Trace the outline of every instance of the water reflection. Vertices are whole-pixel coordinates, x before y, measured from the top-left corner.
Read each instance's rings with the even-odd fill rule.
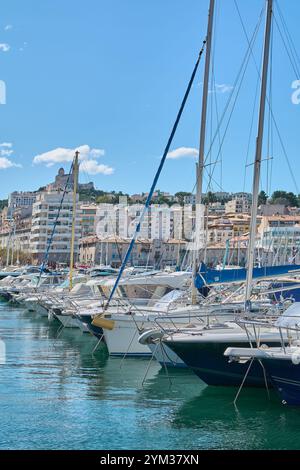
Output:
[[[0,432],[0,448],[113,449],[157,448],[174,449],[219,449],[300,448],[300,410],[282,407],[273,391],[269,402],[265,390],[243,389],[236,408],[232,404],[236,391],[232,388],[207,387],[189,370],[175,370],[166,375],[166,371],[153,361],[145,378],[149,359],[133,359],[109,358],[105,344],[100,344],[97,351],[92,353],[97,340],[89,334],[82,334],[78,329],[65,329],[59,333],[59,324],[20,309],[0,303],[0,338],[5,341],[7,350],[7,362],[0,366],[1,427]]]

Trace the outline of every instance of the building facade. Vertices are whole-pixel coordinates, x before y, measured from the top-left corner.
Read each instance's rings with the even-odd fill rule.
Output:
[[[73,193],[66,193],[63,202],[61,205],[62,195],[60,191],[46,191],[40,193],[36,201],[33,206],[31,231],[30,240],[31,253],[35,262],[39,263],[43,261],[49,243],[52,235],[54,225],[57,221],[49,252],[49,263],[64,263],[68,264],[70,260],[72,222],[73,204]],[[79,253],[80,225],[80,209],[78,209],[76,216],[74,254],[76,259]],[[78,205],[78,194],[77,196],[77,207]]]
[[[187,243],[183,240],[170,240],[166,241],[143,239],[145,240],[138,239],[134,246],[128,264],[133,266],[148,267],[152,267],[158,269],[168,266],[179,266],[182,261],[186,251]],[[119,267],[123,260],[128,249],[131,239],[118,237],[109,237],[101,239],[97,237],[87,237],[80,240],[80,263],[90,266],[101,265],[110,265],[114,267]]]
[[[81,222],[80,220],[81,230],[81,237],[85,237],[94,235],[96,232],[95,233],[96,228],[95,226],[96,222],[97,206],[96,204],[88,204],[82,203],[84,204],[80,204]]]

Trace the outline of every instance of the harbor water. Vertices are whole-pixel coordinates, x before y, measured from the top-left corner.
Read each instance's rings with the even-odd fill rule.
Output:
[[[188,370],[171,371],[168,378],[165,370],[153,361],[146,377],[148,359],[129,359],[109,358],[103,343],[93,355],[96,339],[75,329],[60,330],[57,323],[2,302],[0,306],[0,339],[5,344],[6,354],[0,365],[0,390],[1,410],[0,449],[97,449],[101,450],[122,449],[185,449],[300,449],[300,410],[282,406],[275,393],[271,392],[270,401],[265,390],[244,389],[235,408],[233,402],[236,390],[231,388],[207,387]]]

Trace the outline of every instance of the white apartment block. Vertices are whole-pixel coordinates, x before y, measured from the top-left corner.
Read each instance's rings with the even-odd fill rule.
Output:
[[[149,209],[146,213],[143,221],[142,221],[138,238],[140,239],[159,240],[182,239],[191,236],[193,224],[193,217],[192,206],[186,206],[183,208],[178,205],[170,207],[166,205],[151,205]],[[96,219],[96,235],[100,238],[115,236],[123,238],[131,238],[133,235],[140,220],[144,205],[138,204],[131,205],[119,204],[115,205],[106,203],[98,205]]]
[[[109,203],[103,203],[98,205],[95,220],[96,235],[100,238],[103,237],[115,236],[117,232],[117,227],[116,220],[117,214],[114,205]]]
[[[280,264],[295,263],[299,264],[300,260],[300,225],[293,226],[287,226],[271,227],[267,228],[261,232],[261,238],[257,242],[257,247],[260,248],[266,252],[272,254],[272,262],[275,264]]]
[[[19,192],[15,191],[10,194],[8,200],[8,206],[10,210],[21,207],[29,207],[33,205],[36,201],[37,195],[39,193],[29,192]]]
[[[183,215],[184,211],[180,205],[173,205],[170,209],[171,214],[170,217],[170,238],[178,240],[183,240]]]
[[[90,236],[95,234],[95,222],[97,210],[97,206],[95,203],[91,204],[83,203],[80,205],[81,219],[81,237],[85,237]]]
[[[229,201],[225,204],[225,213],[250,213],[251,205],[251,201],[249,201],[249,196],[245,193],[240,193],[240,194],[233,197],[235,198]]]
[[[196,195],[194,194],[191,194],[184,196],[184,204],[191,205],[195,205],[196,203]]]
[[[157,240],[167,240],[171,238],[171,212],[168,206],[162,205],[151,205],[150,212],[151,216],[149,221],[151,224],[151,234],[150,238]]]
[[[120,213],[119,234],[121,237],[130,238],[134,235],[137,226],[140,220],[141,214],[144,209],[144,205],[136,204],[138,205],[124,206],[120,209]],[[138,238],[141,239],[151,239],[151,215],[152,213],[151,208],[146,213],[144,218],[141,224],[140,230]]]
[[[38,195],[37,200],[33,205],[31,234],[30,238],[31,252],[34,259],[38,262],[43,261],[58,213],[62,198],[62,192],[56,191],[43,192]],[[73,203],[73,193],[66,193],[59,214],[58,220],[49,252],[49,263],[58,262],[69,263],[71,246],[72,221]],[[80,209],[77,209],[75,229],[75,245],[74,247],[75,261],[79,253],[80,223]]]
[[[193,210],[193,206],[188,204],[185,204],[183,208],[183,239],[190,240],[190,242],[193,238],[193,234],[195,222],[195,213]]]

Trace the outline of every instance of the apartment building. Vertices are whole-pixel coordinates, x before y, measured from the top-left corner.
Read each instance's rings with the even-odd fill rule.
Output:
[[[234,195],[232,200],[228,201],[225,205],[225,212],[226,214],[233,213],[245,214],[250,213],[251,206],[251,202],[248,197],[247,193],[239,193],[236,195]]]
[[[186,206],[183,208],[178,205],[172,206],[171,208],[166,205],[157,205],[153,204],[146,213],[141,225],[138,238],[143,239],[158,240],[179,239],[191,236],[193,225],[193,217],[192,206]],[[111,236],[118,236],[122,238],[131,238],[133,235],[140,220],[140,217],[144,209],[144,205],[138,204],[129,205],[123,204],[114,204],[99,204],[97,208],[96,221],[96,233],[99,238]]]
[[[231,240],[234,236],[234,232],[233,225],[229,220],[223,219],[219,219],[209,225],[208,230],[208,243],[211,244],[223,244],[224,247],[227,241],[227,240]]]
[[[32,211],[32,207],[36,200],[38,193],[36,192],[21,192],[15,191],[11,193],[10,192],[8,199],[8,206],[7,213],[9,217],[12,217],[17,209],[21,210],[25,214]]]
[[[178,266],[182,260],[186,251],[187,243],[183,240],[170,240],[166,241],[160,240],[138,239],[134,246],[128,264],[134,266],[151,266],[157,268],[162,268],[168,266]],[[131,240],[127,238],[115,237],[100,238],[96,237],[86,237],[80,241],[80,263],[87,265],[110,265],[116,268],[120,266],[128,249]]]
[[[39,194],[36,201],[33,205],[31,233],[30,238],[30,244],[32,256],[35,261],[39,263],[43,260],[50,240],[54,225],[57,219],[56,228],[53,237],[49,252],[49,263],[69,263],[70,259],[72,224],[73,202],[73,193],[66,193],[63,202],[61,205],[62,195],[61,191],[46,191]],[[79,208],[76,215],[74,255],[76,260],[79,254],[80,224],[81,214]],[[77,206],[78,204],[78,194],[77,196]]]
[[[276,264],[295,263],[300,263],[300,215],[274,215],[272,216],[266,216],[262,217],[260,225],[258,229],[259,237],[258,245],[262,250],[270,252],[273,256],[273,260]]]
[[[81,219],[80,223],[81,227],[81,237],[85,237],[94,235],[95,233],[96,228],[95,228],[97,209],[97,205],[95,204],[88,204],[84,203],[80,205]]]

